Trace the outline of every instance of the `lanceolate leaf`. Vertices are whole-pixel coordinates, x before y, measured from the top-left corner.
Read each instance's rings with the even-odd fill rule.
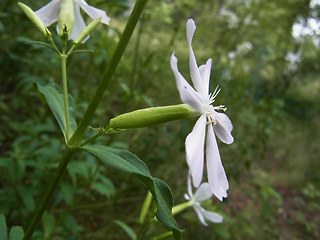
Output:
[[[134,231],[125,223],[121,221],[117,220],[115,221],[113,221],[117,224],[125,231],[130,238],[132,240],[136,240],[137,238],[137,237]]]
[[[37,82],[34,82],[35,86],[39,92],[40,94],[41,99],[46,101],[51,110],[59,125],[64,135],[65,139],[67,138],[66,136],[67,132],[66,128],[65,111],[63,97],[63,95],[59,93],[54,83],[53,82],[49,82],[45,85],[43,85]],[[77,125],[75,119],[75,106],[73,98],[69,93],[69,108],[71,127],[71,135],[73,134],[77,127]]]
[[[172,193],[170,189],[166,183],[159,179],[152,177],[147,167],[144,162],[140,160],[137,156],[127,151],[99,145],[87,145],[80,148],[94,155],[100,159],[108,165],[118,169],[125,172],[130,173],[138,177],[146,186],[152,194],[154,198],[157,203],[157,217],[160,222],[172,229],[175,239],[181,239],[181,233],[173,217],[171,212],[173,204],[173,198]]]

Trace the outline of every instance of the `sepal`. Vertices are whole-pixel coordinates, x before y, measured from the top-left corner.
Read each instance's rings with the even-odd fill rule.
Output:
[[[121,129],[138,128],[152,126],[180,119],[182,119],[199,115],[200,114],[186,104],[181,104],[177,105],[157,107],[154,107],[142,109],[120,115],[110,120],[110,124],[108,127],[115,129]]]
[[[72,0],[63,0],[60,11],[58,21],[58,28],[60,36],[62,36],[62,37],[66,34],[69,36],[71,33],[72,29],[74,25],[74,1]]]

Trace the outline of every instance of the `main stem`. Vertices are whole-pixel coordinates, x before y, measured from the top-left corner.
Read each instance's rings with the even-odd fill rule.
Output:
[[[107,69],[104,73],[94,94],[87,108],[85,113],[78,126],[75,132],[71,138],[69,142],[70,145],[75,145],[79,144],[92,118],[94,113],[97,108],[104,93],[111,80],[121,58],[124,52],[131,37],[135,27],[141,15],[143,9],[147,0],[137,0],[137,1],[133,9],[126,26],[119,42],[111,59]]]
[[[40,220],[43,213],[47,207],[58,184],[61,177],[65,171],[66,168],[71,158],[75,151],[76,150],[72,150],[68,149],[63,156],[60,162],[57,170],[53,179],[46,190],[45,194],[36,210],[35,211],[29,224],[25,233],[23,240],[27,240],[31,239],[33,233]]]
[[[67,55],[63,52],[60,56],[61,61],[62,79],[63,94],[65,113],[65,119],[66,131],[66,135],[67,141],[71,135],[70,119],[69,110],[68,96],[67,81],[67,76],[66,65]]]

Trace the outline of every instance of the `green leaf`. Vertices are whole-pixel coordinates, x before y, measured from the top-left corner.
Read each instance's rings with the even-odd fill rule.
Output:
[[[136,240],[137,238],[136,234],[135,233],[130,226],[129,226],[125,223],[121,221],[117,220],[113,221],[120,226],[127,234],[132,240]]]
[[[7,240],[7,228],[6,221],[4,215],[0,215],[0,239]]]
[[[175,239],[181,239],[181,233],[172,215],[173,198],[172,193],[170,189],[166,183],[159,179],[152,177],[150,173],[148,168],[142,160],[141,160],[135,155],[130,152],[125,150],[121,150],[109,147],[98,145],[87,145],[80,148],[94,155],[100,159],[105,163],[110,166],[125,172],[130,173],[134,175],[140,179],[146,186],[152,194],[157,204],[157,219],[162,223],[172,229]]]
[[[45,85],[43,85],[37,82],[34,82],[34,85],[40,94],[41,99],[47,103],[50,108],[60,127],[64,135],[65,139],[66,141],[67,139],[67,135],[66,137],[67,132],[66,128],[65,111],[64,104],[63,95],[59,93],[54,83],[53,82],[49,82]],[[71,130],[71,135],[76,131],[77,125],[75,119],[75,106],[73,98],[69,93],[69,107]]]
[[[53,233],[55,229],[55,224],[56,226],[54,215],[46,211],[43,215],[42,218],[42,222],[44,229],[44,237],[45,239],[49,239],[49,238]]]
[[[22,240],[23,236],[24,236],[24,232],[22,228],[23,227],[17,226],[13,226],[10,231],[9,238],[9,240]],[[0,240],[8,240],[7,229],[6,220],[4,215],[0,215]]]
[[[24,231],[23,231],[22,227],[18,226],[15,226],[11,228],[9,236],[9,240],[22,240],[24,235]]]

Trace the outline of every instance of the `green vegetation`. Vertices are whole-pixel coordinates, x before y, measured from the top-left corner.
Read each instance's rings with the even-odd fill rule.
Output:
[[[121,114],[141,108],[180,104],[181,102],[169,61],[173,50],[179,60],[179,69],[184,76],[189,76],[187,41],[185,35],[185,23],[188,18],[193,18],[197,25],[193,46],[199,66],[209,58],[213,59],[210,87],[212,93],[218,84],[222,89],[217,98],[217,105],[224,104],[228,107],[227,113],[233,124],[234,143],[230,147],[219,142],[220,153],[230,184],[229,197],[220,203],[216,198],[203,203],[206,209],[218,212],[224,216],[223,224],[211,224],[207,227],[203,227],[192,209],[176,216],[177,225],[183,230],[183,239],[218,239],[225,240],[262,239],[320,239],[320,178],[319,171],[320,149],[320,66],[319,29],[309,34],[294,38],[292,34],[293,25],[304,19],[320,19],[320,5],[310,5],[310,0],[231,0],[227,1],[197,0],[149,0],[128,47],[96,113],[90,124],[93,128],[103,127],[113,118]],[[32,41],[42,41],[43,37],[26,17],[14,1],[4,0],[0,7],[0,66],[0,214],[5,216],[8,229],[20,224],[25,230],[32,214],[42,197],[65,149],[64,138],[47,105],[43,104],[33,82],[46,83],[53,80],[60,89],[61,76],[59,59],[53,51]],[[148,190],[135,178],[108,167],[91,155],[77,153],[70,163],[33,239],[128,239],[128,235],[145,231],[138,223],[140,209]],[[185,158],[184,139],[194,126],[191,118],[148,128],[132,129],[99,138],[98,143],[131,151],[146,163],[152,175],[165,181],[173,192],[175,205],[184,202],[183,194],[187,192],[187,180],[188,170]],[[111,18],[110,26],[98,26],[86,43],[79,48],[94,51],[74,53],[68,60],[68,86],[75,103],[75,118],[77,122],[84,112],[104,71],[114,51],[127,20],[131,0],[88,0],[89,4],[104,9]],[[146,234],[146,240],[170,230],[156,222]],[[29,1],[31,9],[38,9],[49,1]],[[95,134],[95,130],[89,130],[87,136]],[[49,30],[54,33],[56,25],[52,25]]]

